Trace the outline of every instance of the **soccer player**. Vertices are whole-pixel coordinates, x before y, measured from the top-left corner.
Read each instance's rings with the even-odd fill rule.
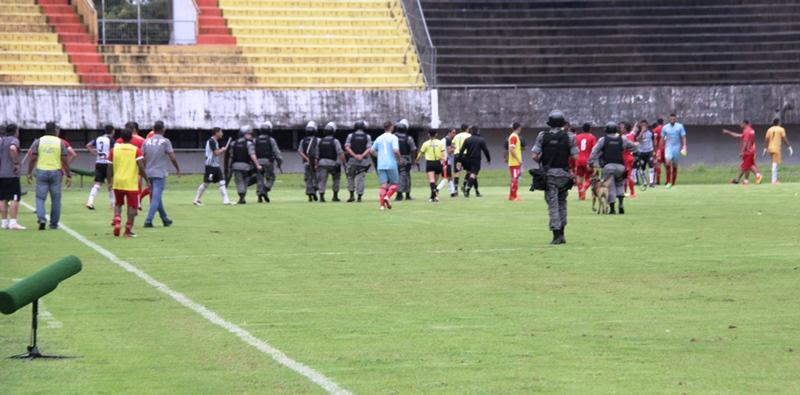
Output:
[[[758,168],[755,163],[755,154],[756,150],[755,133],[749,120],[745,119],[740,123],[740,127],[743,133],[735,133],[726,129],[722,129],[722,133],[741,139],[740,148],[740,155],[742,159],[742,163],[738,176],[734,179],[729,180],[731,183],[736,184],[740,182],[743,175],[745,179],[743,183],[746,186],[749,182],[749,176],[751,172],[756,174],[755,184],[760,184],[763,176],[758,172]]]
[[[219,141],[223,135],[222,128],[216,127],[212,131],[212,135],[207,142],[205,148],[205,172],[202,184],[198,189],[194,202],[194,205],[202,206],[204,204],[199,200],[208,186],[212,183],[218,183],[220,193],[223,199],[223,204],[228,205],[233,204],[229,199],[226,188],[226,183],[219,165],[219,156],[223,154],[227,151],[228,146],[220,148]]]
[[[772,166],[772,184],[779,184],[778,177],[778,166],[781,162],[781,142],[784,142],[788,148],[791,157],[793,155],[793,151],[786,137],[784,128],[781,127],[781,121],[778,117],[773,120],[773,126],[766,132],[765,141],[765,146],[763,156],[765,155],[767,151],[771,154]]]
[[[114,126],[109,124],[104,127],[104,134],[89,142],[86,147],[91,154],[96,157],[95,172],[95,184],[90,193],[86,206],[90,211],[95,209],[93,204],[95,197],[105,181],[107,177],[108,163],[109,165],[108,156],[112,148],[112,140],[114,132]],[[114,194],[110,184],[108,190],[111,210],[115,207]]]
[[[649,169],[649,176],[648,178],[650,187],[654,186],[654,168],[653,170],[654,162],[654,136],[653,132],[649,130],[649,126],[647,120],[641,120],[639,124],[639,132],[637,135],[636,140],[639,144],[639,166],[637,170],[644,172],[647,166]]]
[[[453,140],[456,134],[456,130],[455,128],[448,131],[444,140],[443,141],[445,148],[445,152],[446,160],[445,158],[443,183],[438,186],[439,190],[443,189],[446,184],[449,188],[451,197],[457,196],[457,184],[454,184],[453,177],[453,173],[455,170],[455,147],[453,143]]]
[[[511,181],[509,199],[511,201],[522,201],[517,194],[519,180],[521,176],[522,156],[522,146],[520,138],[521,126],[519,122],[514,122],[512,125],[512,134],[507,138],[508,152],[508,156],[506,160],[508,164],[510,173]]]
[[[154,135],[147,139],[144,144],[142,149],[146,163],[145,168],[152,199],[148,213],[144,223],[144,228],[153,228],[152,222],[157,210],[165,228],[172,225],[173,221],[169,219],[164,207],[162,198],[165,187],[167,173],[166,166],[166,158],[170,159],[177,172],[177,177],[180,178],[182,174],[180,169],[170,140],[163,137],[166,130],[164,123],[161,120],[154,123]]]
[[[443,174],[444,169],[443,162],[445,155],[445,150],[444,143],[440,140],[436,138],[437,134],[436,130],[432,129],[428,132],[430,139],[422,144],[416,157],[416,164],[418,165],[421,158],[424,154],[426,162],[426,171],[431,191],[429,202],[438,202],[438,192],[437,188],[438,176]]]
[[[471,134],[469,132],[469,126],[466,124],[462,124],[460,128],[460,132],[454,136],[453,140],[454,150],[455,157],[454,158],[456,168],[455,171],[454,182],[456,190],[455,192],[455,196],[458,196],[459,181],[462,169],[468,171],[468,169],[464,169],[460,154],[463,143],[467,138],[471,137]],[[467,180],[465,178],[464,184],[461,188],[463,193],[466,185]]]
[[[62,177],[66,173],[67,187],[71,186],[71,175],[67,149],[64,141],[58,138],[59,129],[54,122],[48,122],[45,127],[45,135],[34,142],[29,151],[32,157],[28,165],[27,180],[30,185],[32,180],[34,165],[36,169],[36,211],[39,230],[45,230],[46,220],[46,215],[44,203],[49,192],[51,199],[50,229],[58,229],[61,210],[61,189]]]
[[[125,124],[125,128],[132,130],[133,136],[131,140],[131,144],[141,149],[145,139],[139,135],[139,124],[136,122],[130,121]],[[141,201],[144,197],[149,195],[150,192],[148,188],[142,188],[141,179],[137,181],[138,186],[139,198],[138,208],[141,209]],[[116,144],[122,144],[123,142],[121,137],[116,140]],[[151,204],[152,202],[152,196],[151,198]]]
[[[664,164],[664,155],[663,148],[661,148],[662,138],[662,131],[664,122],[663,118],[659,118],[654,124],[652,128],[655,153],[655,159],[654,163],[655,167],[655,185],[661,185],[661,169]]]
[[[586,189],[589,187],[589,179],[594,170],[593,166],[588,163],[588,159],[597,141],[596,137],[590,133],[591,128],[591,124],[585,122],[582,126],[582,133],[578,134],[575,138],[579,151],[578,158],[576,162],[576,180],[578,187],[579,196],[580,200],[585,200]]]
[[[114,217],[112,222],[114,236],[119,237],[121,228],[121,207],[127,201],[127,220],[125,227],[124,238],[137,237],[132,231],[134,219],[138,212],[139,204],[139,179],[140,175],[148,184],[144,163],[144,156],[141,149],[131,144],[133,133],[132,129],[124,128],[121,133],[122,144],[116,145],[109,154],[108,159],[110,163],[108,167],[109,181],[112,185],[115,195],[115,202]]]
[[[11,124],[0,130],[0,213],[2,216],[2,229],[19,230],[25,230],[25,227],[17,223],[17,218],[19,201],[21,197],[19,149],[19,132],[17,124]]]
[[[626,148],[623,152],[623,156],[626,178],[624,185],[624,189],[628,189],[630,192],[628,196],[631,198],[636,198],[634,187],[633,171],[634,157],[631,151]],[[632,129],[630,124],[626,122],[620,122],[618,125],[620,135],[624,138],[632,142],[635,142],[635,131]]]
[[[666,189],[672,188],[676,182],[678,171],[678,161],[680,156],[686,156],[686,132],[684,126],[680,123],[676,123],[676,114],[669,114],[668,123],[662,127],[662,141],[660,146],[664,151],[664,156],[667,180]]]
[[[394,128],[392,122],[388,121],[383,124],[384,130],[384,134],[376,138],[370,150],[371,154],[377,157],[377,168],[380,185],[380,210],[391,209],[391,197],[397,189],[397,184],[399,176],[398,171],[398,164],[403,165],[399,149],[399,143],[397,137],[392,133]]]
[[[480,130],[478,126],[472,126],[470,129],[471,136],[464,141],[459,152],[466,169],[469,173],[469,177],[467,180],[467,186],[464,192],[464,196],[468,198],[471,188],[475,187],[475,197],[482,197],[478,189],[478,184],[477,177],[481,169],[481,151],[485,156],[487,161],[487,165],[491,165],[491,157],[485,141],[480,134]]]

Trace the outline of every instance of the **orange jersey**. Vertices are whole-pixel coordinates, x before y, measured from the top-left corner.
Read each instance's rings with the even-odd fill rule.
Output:
[[[748,153],[755,153],[756,150],[755,133],[754,129],[748,126],[742,133],[741,142],[741,148],[743,152]]]
[[[659,125],[652,130],[653,135],[654,149],[656,151],[660,149],[660,145],[662,140],[662,138],[661,134],[663,126]]]
[[[137,134],[133,134],[132,139],[130,143],[138,148],[141,148],[145,140],[145,139],[140,136]],[[116,144],[121,144],[123,143],[122,138],[118,138],[116,141]]]
[[[589,159],[591,152],[596,144],[596,137],[590,133],[582,133],[575,136],[576,141],[579,151],[579,161],[585,162]]]
[[[633,154],[628,150],[624,150],[623,153],[623,158],[626,163],[634,161],[633,160]],[[623,137],[633,142],[635,142],[635,135],[634,131],[624,135]]]

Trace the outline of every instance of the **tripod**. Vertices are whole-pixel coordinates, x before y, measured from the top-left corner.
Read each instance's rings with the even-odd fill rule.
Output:
[[[27,347],[28,353],[26,354],[22,354],[10,357],[13,359],[26,359],[27,362],[37,358],[55,359],[78,358],[82,357],[63,356],[47,355],[41,354],[37,346],[38,313],[38,298],[32,302],[32,327],[31,342],[32,344]]]

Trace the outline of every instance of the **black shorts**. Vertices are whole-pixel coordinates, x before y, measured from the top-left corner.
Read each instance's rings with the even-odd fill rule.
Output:
[[[434,172],[435,175],[439,175],[443,174],[443,169],[442,165],[440,161],[426,161],[426,172]]]
[[[20,201],[21,189],[20,178],[0,178],[0,201]]]
[[[103,183],[105,182],[107,178],[108,168],[108,164],[98,163],[96,163],[95,168],[95,176],[94,181],[97,183]]]
[[[224,180],[222,171],[220,167],[205,166],[205,171],[203,181],[205,183],[218,183]]]
[[[481,168],[481,164],[480,160],[476,161],[470,161],[466,160],[462,162],[465,170],[472,174],[476,174],[476,175],[480,172]]]
[[[651,168],[655,167],[654,166],[654,161],[653,152],[649,152],[645,153],[640,152],[639,155],[639,168],[643,169],[645,168],[645,164]]]

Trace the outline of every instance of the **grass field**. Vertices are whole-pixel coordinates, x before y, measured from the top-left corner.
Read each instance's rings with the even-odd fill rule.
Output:
[[[393,211],[378,212],[375,174],[370,175],[365,203],[306,203],[299,175],[280,175],[270,204],[256,204],[253,190],[245,206],[223,206],[216,188],[206,191],[203,208],[191,205],[200,177],[170,178],[165,201],[174,226],[142,229],[143,215],[136,218],[137,239],[113,238],[105,193],[98,195],[95,212],[83,208],[91,184],[65,191],[62,224],[119,259],[116,263],[65,230],[35,231],[35,215],[21,208],[20,221],[29,231],[0,231],[0,290],[68,254],[80,256],[84,269],[42,300],[38,345],[43,353],[84,356],[69,360],[0,360],[0,394],[320,394],[338,389],[355,394],[800,394],[800,273],[798,227],[800,168],[782,168],[782,184],[746,186],[725,184],[735,170],[698,166],[681,172],[677,189],[651,188],[626,202],[626,215],[598,216],[572,192],[566,245],[551,246],[542,192],[527,193],[528,180],[522,183],[524,203],[507,202],[506,172],[486,172],[480,184],[484,198],[443,198],[439,204],[429,204],[422,176],[415,173],[415,201],[395,203]],[[21,354],[30,341],[30,306],[0,318],[0,357]]]

